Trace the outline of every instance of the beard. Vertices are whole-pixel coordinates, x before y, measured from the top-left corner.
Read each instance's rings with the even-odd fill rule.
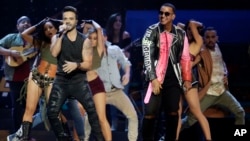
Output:
[[[70,28],[66,31],[69,32],[76,28],[76,25],[68,25],[69,27]]]
[[[215,48],[215,44],[211,43],[207,43],[209,44],[206,44],[206,47],[211,50],[214,50]]]

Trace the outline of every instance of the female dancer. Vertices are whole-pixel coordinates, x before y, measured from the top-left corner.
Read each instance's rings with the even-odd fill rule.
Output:
[[[193,82],[195,82],[197,78],[196,73],[196,68],[194,60],[195,60],[196,55],[198,55],[203,44],[202,31],[203,27],[202,23],[199,22],[194,20],[190,20],[184,25],[179,25],[182,29],[183,27],[186,32],[189,43],[189,47],[191,58],[192,65],[193,69]],[[198,93],[198,84],[196,83],[191,89],[186,91],[184,95],[186,100],[189,107],[190,112],[192,112],[199,122],[203,131],[206,140],[211,140],[211,134],[209,125],[208,121],[202,112],[200,108],[199,98]],[[179,107],[182,107],[182,104],[180,104],[181,106]],[[181,128],[177,129],[180,130],[180,129]],[[178,130],[177,134],[179,132]],[[184,126],[186,125],[181,125]]]
[[[97,68],[100,67],[102,58],[104,51],[105,47],[104,46],[104,42],[103,38],[102,29],[100,25],[93,20],[92,19],[90,23],[86,23],[86,20],[85,22],[82,26],[86,29],[89,25],[84,26],[84,24],[90,24],[94,27],[88,30],[87,35],[90,41],[93,48],[93,60],[92,69],[87,72],[87,79],[91,90],[93,95],[93,98],[97,112],[102,131],[105,141],[110,141],[112,140],[112,136],[110,126],[106,117],[106,95],[104,86],[96,71]]]
[[[57,62],[56,58],[52,57],[50,49],[51,38],[58,32],[58,28],[61,23],[60,21],[48,18],[46,18],[34,26],[27,29],[21,34],[23,39],[27,42],[32,43],[37,50],[39,54],[38,54],[33,66],[32,70],[27,81],[26,102],[26,107],[25,112],[23,116],[23,121],[19,130],[15,134],[14,138],[19,140],[28,141],[30,137],[29,136],[32,125],[33,119],[32,117],[36,110],[36,106],[43,92],[46,102],[48,102],[49,95],[51,90],[53,81],[56,73],[57,66]],[[65,128],[70,135],[70,131],[67,127],[67,120],[61,113],[60,117],[62,121],[63,126],[67,128]],[[47,119],[43,112],[43,120]],[[83,134],[82,136],[84,136],[84,131]],[[83,122],[82,125],[83,128]],[[47,125],[49,124],[44,124]]]
[[[119,13],[115,13],[111,15],[107,21],[106,30],[109,43],[110,41],[113,44],[117,45],[122,49],[131,43],[131,38],[129,32],[125,30],[125,27],[123,22],[122,21],[122,15]]]

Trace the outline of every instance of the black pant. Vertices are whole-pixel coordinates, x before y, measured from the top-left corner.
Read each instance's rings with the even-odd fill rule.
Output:
[[[155,125],[157,118],[160,114],[163,109],[164,112],[164,116],[165,124],[161,124],[159,125],[164,125],[165,131],[165,141],[174,141],[176,138],[176,134],[178,123],[178,111],[179,107],[180,95],[184,93],[180,86],[173,86],[169,87],[163,86],[163,89],[161,90],[161,94],[157,95],[152,94],[150,100],[148,104],[145,104],[145,111],[142,128],[142,135],[143,141],[153,141],[155,137],[155,132],[157,127]]]
[[[52,129],[55,133],[58,138],[61,138],[64,134],[63,128],[58,118],[59,113],[63,104],[68,97],[75,97],[82,105],[85,109],[87,113],[91,127],[93,134],[95,137],[97,141],[103,141],[103,137],[100,126],[98,118],[93,100],[88,86],[87,81],[83,80],[77,83],[70,83],[64,84],[66,83],[61,83],[59,82],[61,81],[56,78],[55,82],[53,84],[52,90],[50,96],[48,104],[47,115],[48,113],[48,118],[50,122]]]
[[[16,101],[19,99],[20,95],[21,88],[23,87],[24,83],[25,82],[17,82],[9,81],[10,92],[12,107],[12,117],[14,121],[14,132],[18,130],[22,122],[23,114],[24,116],[25,106],[25,99],[20,100],[22,101]]]

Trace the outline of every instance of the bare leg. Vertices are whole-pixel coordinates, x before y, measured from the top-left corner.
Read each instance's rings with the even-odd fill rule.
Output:
[[[33,105],[37,105],[41,94],[41,89],[35,82],[30,79],[28,83],[27,89],[28,89],[27,93],[26,104],[25,112],[23,116],[23,121],[27,121],[32,122],[32,119],[36,109],[36,106]]]
[[[112,139],[111,129],[107,119],[106,116],[106,94],[102,92],[103,93],[98,93],[93,96],[93,98],[95,105],[99,120],[101,127],[102,132],[105,139],[105,141],[111,141]]]
[[[176,140],[179,140],[179,136],[181,128],[182,121],[181,123],[182,119],[181,121],[182,109],[183,104],[182,106],[183,99],[182,101],[182,96],[181,96],[179,104],[179,110],[178,111],[179,117],[177,130],[176,134],[177,132],[176,136]]]
[[[204,135],[206,139],[207,140],[211,140],[211,134],[209,124],[206,117],[205,117],[200,108],[200,104],[198,95],[198,91],[197,88],[192,88],[192,89],[188,91],[185,95],[186,100],[189,106],[189,109],[191,113],[195,116],[200,124],[203,131]]]

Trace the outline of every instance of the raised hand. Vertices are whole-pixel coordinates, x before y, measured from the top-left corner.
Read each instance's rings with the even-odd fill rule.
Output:
[[[36,29],[41,29],[42,28],[42,24],[43,26],[44,24],[48,19],[48,17],[45,18],[35,25]]]

